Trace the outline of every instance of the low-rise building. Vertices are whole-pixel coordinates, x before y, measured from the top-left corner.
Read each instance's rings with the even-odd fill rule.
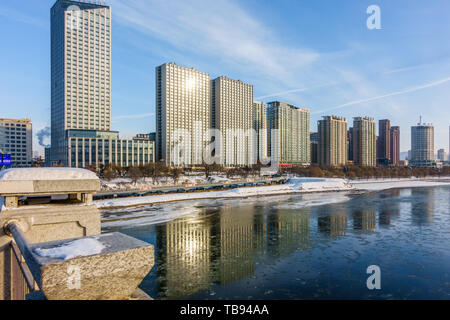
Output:
[[[155,161],[155,144],[148,136],[139,135],[131,139],[120,139],[118,132],[114,131],[82,130],[67,130],[67,134],[69,161],[69,167],[85,168],[86,167],[94,167],[98,168],[102,165],[107,165],[111,163],[124,167],[144,165]]]
[[[31,120],[26,118],[22,120],[20,119],[12,119],[0,118],[0,154],[4,154],[10,156],[11,168],[30,167],[32,163],[32,124]]]

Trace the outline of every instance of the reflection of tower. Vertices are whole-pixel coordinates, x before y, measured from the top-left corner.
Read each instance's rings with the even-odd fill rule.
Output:
[[[169,222],[164,226],[158,227],[157,234],[157,243],[158,251],[157,255],[158,273],[158,277],[164,281],[160,284],[160,293],[163,297],[171,299],[183,297],[190,295],[202,290],[208,289],[211,281],[210,271],[211,251],[211,224],[208,218],[201,215],[195,215]]]
[[[218,269],[215,273],[216,280],[221,284],[225,284],[237,280],[241,279],[253,274],[254,270],[254,260],[253,235],[254,229],[253,212],[253,208],[248,206],[242,207],[238,207],[224,206],[221,210],[219,218],[219,225],[214,230],[217,232],[215,241],[217,241],[215,247],[217,258],[214,265]]]
[[[253,236],[254,234],[253,242],[255,253],[255,255],[264,251],[267,235],[267,231],[266,216],[261,214],[259,214],[254,216]]]
[[[318,227],[320,232],[327,233],[332,236],[336,236],[345,235],[346,230],[347,226],[347,215],[345,214],[335,214],[337,215],[332,215],[318,218]]]
[[[391,219],[399,215],[400,211],[399,201],[382,201],[380,202],[379,213],[379,223],[380,227],[382,225],[387,226],[391,224]],[[400,189],[392,189],[394,190],[385,191],[389,193],[388,197],[392,198],[401,196],[400,195]]]
[[[414,200],[412,201],[418,201],[413,203],[411,211],[412,218],[415,223],[419,225],[433,222],[434,200],[434,188],[423,188],[418,189],[412,188],[411,194]]]
[[[276,215],[271,215],[267,217],[268,241],[268,253],[275,256],[286,256],[297,250],[300,246],[307,247],[309,240],[309,211],[304,211],[300,213],[286,212],[279,211]]]
[[[376,222],[376,215],[374,211],[363,210],[361,211],[355,211],[353,214],[353,225],[354,229],[358,230],[358,229],[366,231],[373,231],[375,230]]]

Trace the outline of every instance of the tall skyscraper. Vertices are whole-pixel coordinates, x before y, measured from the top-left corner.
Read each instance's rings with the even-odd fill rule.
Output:
[[[256,142],[256,161],[263,161],[267,156],[267,131],[266,110],[266,106],[264,102],[254,101],[253,106],[253,127],[255,131],[256,137],[255,136]]]
[[[64,165],[68,165],[68,143],[67,130],[73,129],[80,130],[97,130],[110,131],[111,114],[111,12],[108,6],[84,2],[64,0],[57,0],[51,10],[51,151],[51,163],[60,162]]]
[[[347,162],[347,119],[334,116],[324,116],[323,119],[318,121],[318,161],[320,165],[327,166],[344,166]]]
[[[392,165],[397,166],[400,164],[400,127],[398,126],[392,126],[390,132],[390,147],[391,161]]]
[[[411,165],[418,167],[427,167],[434,166],[435,161],[434,146],[434,126],[431,124],[426,124],[421,122],[416,126],[411,126]]]
[[[256,163],[254,155],[253,116],[253,86],[245,83],[239,80],[235,80],[222,76],[211,81],[211,85],[212,127],[219,130],[222,134],[221,161],[225,166],[248,166]]]
[[[189,68],[170,63],[156,67],[156,147],[157,161],[163,161],[170,166],[193,165],[203,164],[202,150],[206,146],[203,135],[205,131],[211,128],[211,111],[210,76],[193,68]]]
[[[376,166],[376,125],[374,119],[365,117],[355,117],[353,124],[353,160],[356,165],[363,166],[371,167]]]
[[[391,127],[390,120],[385,119],[379,121],[379,132],[377,144],[377,159],[379,164],[389,164],[391,157],[391,140],[390,142]]]
[[[310,113],[309,109],[295,107],[283,102],[275,101],[268,103],[268,111],[269,149],[270,155],[273,161],[277,161],[281,165],[310,165]]]
[[[15,168],[26,167],[30,167],[32,160],[32,123],[30,119],[25,119],[21,120],[17,119],[10,119],[0,118],[0,154],[10,155],[11,167]]]

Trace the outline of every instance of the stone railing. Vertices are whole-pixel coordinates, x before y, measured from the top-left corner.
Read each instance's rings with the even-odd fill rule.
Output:
[[[100,187],[99,179],[87,170],[58,168],[56,169],[12,169],[0,172],[0,194],[3,204],[0,213],[0,251],[0,299],[102,299],[132,299],[136,294],[137,287],[154,265],[154,248],[149,244],[119,233],[100,234],[100,213],[92,203],[92,196]],[[142,292],[138,292],[140,299],[147,297]]]

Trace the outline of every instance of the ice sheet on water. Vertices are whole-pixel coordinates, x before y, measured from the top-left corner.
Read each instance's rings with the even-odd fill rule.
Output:
[[[118,227],[123,228],[127,228],[135,226],[154,225],[174,220],[181,217],[198,213],[202,210],[202,209],[195,200],[190,202],[179,203],[150,206],[142,206],[138,208],[127,208],[104,211],[102,213],[102,227],[103,229]]]

